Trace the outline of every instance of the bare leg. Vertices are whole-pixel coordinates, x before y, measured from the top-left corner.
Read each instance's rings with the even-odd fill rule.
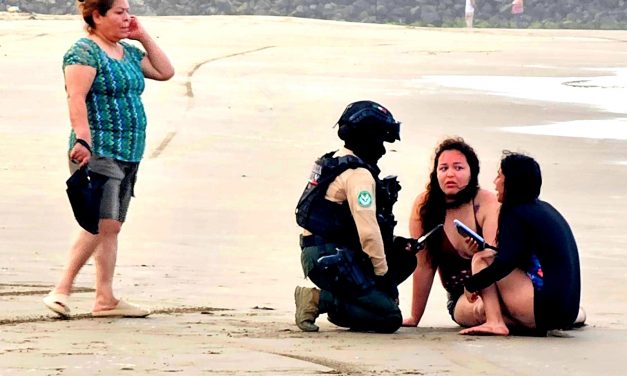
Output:
[[[74,243],[69,253],[68,261],[65,266],[61,278],[52,292],[68,295],[70,295],[75,278],[81,269],[93,254],[97,245],[98,245],[99,237],[81,229],[77,239]]]
[[[473,28],[474,18],[474,13],[466,13],[465,17],[466,25],[467,28]]]
[[[112,285],[117,255],[117,241],[119,232],[120,232],[122,223],[116,220],[110,219],[102,219],[100,223],[100,232],[99,236],[100,240],[99,246],[94,254],[94,258],[96,266],[96,300],[92,311],[108,310],[115,308],[119,301],[114,297]]]
[[[509,335],[509,330],[504,320],[501,309],[501,305],[496,284],[493,284],[481,291],[480,294],[484,307],[486,320],[483,324],[465,329],[458,333],[465,335],[467,334],[484,335]],[[482,256],[479,252],[473,257],[472,264],[472,272],[475,274],[487,267],[492,260]]]
[[[480,296],[475,302],[469,302],[463,294],[456,303],[454,315],[456,323],[463,327],[468,327],[477,326],[487,321],[486,320],[485,311],[483,301]],[[504,323],[510,328],[520,324],[511,318],[507,312],[502,312]]]
[[[486,319],[483,301],[480,296],[475,302],[469,302],[464,295],[461,295],[457,301],[455,306],[454,317],[456,323],[463,327],[470,327],[479,325],[485,322]]]
[[[496,283],[504,309],[507,311],[515,323],[515,326],[533,330],[536,326],[535,322],[534,301],[534,289],[532,283],[526,272],[520,269],[516,269],[507,276]]]

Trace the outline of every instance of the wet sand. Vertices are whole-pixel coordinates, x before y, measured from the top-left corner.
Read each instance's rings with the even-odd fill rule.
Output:
[[[115,284],[118,295],[157,310],[147,320],[88,318],[93,295],[94,267],[90,262],[79,276],[71,303],[76,318],[67,322],[52,318],[40,300],[58,278],[76,229],[64,190],[68,125],[61,67],[63,53],[83,32],[78,17],[0,15],[0,200],[0,234],[1,374],[142,374],[293,375],[316,374],[374,375],[406,374],[501,375],[622,375],[627,342],[627,262],[623,256],[627,238],[621,220],[626,212],[627,150],[624,140],[574,138],[506,133],[501,128],[577,120],[601,120],[626,116],[588,106],[507,98],[467,90],[420,84],[425,75],[471,75],[569,77],[608,75],[603,69],[625,67],[627,31],[492,30],[430,29],[268,17],[183,17],[143,18],[144,24],[171,57],[178,74],[167,83],[150,82],[143,97],[150,121],[147,147],[128,221],[121,235]],[[303,281],[293,211],[315,157],[340,146],[331,127],[348,102],[368,98],[385,104],[402,123],[402,142],[391,145],[381,165],[384,174],[397,174],[403,187],[396,208],[399,235],[406,235],[410,204],[426,183],[433,146],[446,135],[461,135],[477,149],[482,163],[481,184],[490,189],[502,148],[528,152],[541,162],[544,177],[543,198],[553,203],[568,218],[580,246],[583,284],[582,303],[589,315],[585,329],[559,333],[547,338],[511,337],[505,338],[461,337],[445,310],[445,295],[437,280],[420,328],[403,328],[393,335],[353,333],[336,328],[320,317],[321,333],[301,333],[293,323],[293,287]],[[400,286],[402,312],[409,313],[410,281]]]

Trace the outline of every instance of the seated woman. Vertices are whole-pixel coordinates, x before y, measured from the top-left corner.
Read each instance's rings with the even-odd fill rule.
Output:
[[[538,199],[542,181],[540,167],[533,158],[517,153],[504,152],[497,177],[494,182],[501,207],[498,219],[497,252],[487,250],[475,254],[472,263],[473,276],[465,281],[466,295],[468,302],[476,301],[478,295],[483,301],[487,321],[480,325],[462,330],[459,334],[479,334],[508,335],[511,329],[531,330],[540,334],[552,329],[560,329],[572,326],[580,310],[580,269],[578,251],[572,231],[563,216],[550,204]],[[509,318],[503,319],[504,311]]]
[[[440,231],[429,237],[425,249],[417,254],[418,264],[413,274],[413,288],[411,310],[411,315],[403,321],[403,326],[417,326],[424,312],[437,269],[443,286],[448,293],[448,310],[453,320],[460,325],[465,326],[479,325],[485,321],[481,300],[469,302],[464,297],[464,281],[471,276],[471,259],[476,249],[457,232],[453,220],[458,219],[483,236],[492,245],[496,236],[498,210],[499,204],[494,194],[479,187],[478,178],[480,168],[478,158],[472,147],[459,138],[448,138],[436,147],[433,168],[426,190],[416,198],[410,217],[410,233],[413,238],[421,236],[439,224],[444,224],[444,231]]]

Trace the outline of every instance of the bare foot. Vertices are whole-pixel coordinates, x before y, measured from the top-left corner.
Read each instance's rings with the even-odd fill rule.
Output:
[[[459,332],[459,334],[464,335],[491,335],[506,336],[509,334],[509,330],[505,324],[496,324],[484,323],[484,324],[477,326],[469,328],[464,329]]]
[[[113,299],[112,301],[106,302],[101,302],[97,300],[94,304],[92,309],[92,313],[93,312],[105,311],[115,309],[119,302],[119,300],[117,299]]]

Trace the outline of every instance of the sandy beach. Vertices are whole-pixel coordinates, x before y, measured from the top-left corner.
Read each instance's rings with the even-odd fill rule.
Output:
[[[56,320],[40,301],[60,275],[70,245],[77,231],[64,190],[68,175],[66,155],[69,127],[61,67],[63,53],[84,33],[79,17],[0,14],[0,256],[0,375],[170,374],[207,375],[625,375],[624,356],[627,352],[627,235],[622,220],[627,212],[627,140],[619,127],[627,117],[625,106],[602,107],[627,90],[616,74],[627,69],[627,31],[437,29],[255,16],[147,17],[141,20],[172,59],[178,74],[168,82],[149,82],[143,97],[149,120],[147,148],[127,221],[121,235],[115,281],[117,294],[156,311],[146,319],[92,319],[89,314],[93,298],[94,268],[90,262],[78,277],[71,303],[74,319]],[[527,152],[538,159],[544,172],[542,198],[554,204],[568,219],[579,245],[582,270],[582,303],[588,314],[588,326],[578,330],[552,333],[550,337],[462,337],[448,316],[444,291],[437,280],[419,328],[402,328],[392,336],[350,332],[333,326],[320,316],[320,333],[302,333],[294,324],[293,286],[311,284],[302,276],[294,209],[315,158],[341,146],[332,127],[348,102],[369,98],[387,106],[402,123],[401,142],[391,145],[381,163],[382,175],[397,174],[403,187],[395,208],[399,235],[408,235],[407,221],[412,202],[427,181],[434,145],[445,136],[462,135],[478,152],[481,162],[480,183],[490,190],[502,149]],[[469,78],[489,77],[515,92],[509,80],[522,77],[535,84],[539,93],[568,85],[568,94],[596,97],[588,103],[558,97],[535,99],[464,86]],[[588,136],[552,135],[519,130],[578,121],[593,123]],[[409,313],[411,281],[400,286],[402,313]],[[593,137],[605,127],[617,131]]]

